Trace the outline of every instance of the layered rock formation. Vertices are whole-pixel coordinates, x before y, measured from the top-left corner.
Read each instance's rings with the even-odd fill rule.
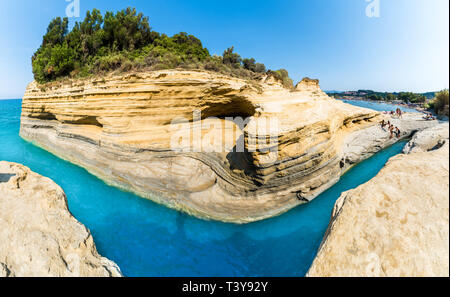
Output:
[[[320,88],[319,84],[319,80],[317,79],[303,78],[295,87],[295,91],[301,92],[302,91],[306,91],[319,93],[322,95],[324,95],[323,91]]]
[[[330,225],[319,252],[308,274],[310,276],[440,276],[449,276],[449,128],[448,123],[419,132],[405,148],[406,155],[400,155],[392,158],[376,177],[367,183],[342,195],[337,202],[333,211]]]
[[[29,85],[23,99],[21,126],[21,136],[65,159],[82,166],[108,183],[179,210],[204,218],[241,223],[254,221],[277,215],[312,199],[337,181],[342,173],[352,165],[395,141],[376,125],[383,116],[375,111],[351,106],[330,98],[320,90],[317,80],[303,80],[294,91],[285,89],[272,77],[266,77],[262,82],[248,81],[207,72],[195,71],[167,70],[56,83],[42,86],[34,82]],[[399,122],[405,137],[428,124],[414,117]]]
[[[66,197],[62,189],[49,179],[32,172],[27,168],[21,165],[1,161],[0,166],[0,277],[59,276],[122,276],[116,264],[98,254],[92,237],[89,231],[70,214],[67,205]]]

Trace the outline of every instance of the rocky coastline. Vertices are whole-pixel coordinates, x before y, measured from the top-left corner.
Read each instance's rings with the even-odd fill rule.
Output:
[[[375,178],[357,188],[342,194],[336,203],[332,213],[330,224],[319,251],[308,273],[309,277],[322,277],[326,276],[341,277],[347,276],[384,277],[449,277],[449,124],[445,123],[418,132],[405,147],[404,154],[393,157]]]
[[[88,229],[74,218],[68,209],[67,200],[63,190],[51,180],[35,173],[25,166],[15,163],[0,161],[0,277],[111,277],[117,277],[122,276],[120,269],[115,263],[99,255],[95,246],[92,235]]]
[[[402,130],[401,137],[393,139],[377,125],[381,120],[390,117],[372,110],[352,106],[331,98],[321,91],[317,80],[306,79],[298,84],[294,90],[288,90],[272,77],[265,77],[261,82],[249,81],[203,71],[164,70],[145,73],[139,73],[41,85],[34,82],[28,86],[23,101],[20,136],[64,159],[81,166],[108,183],[170,207],[202,218],[237,223],[247,223],[278,215],[292,208],[310,201],[338,181],[340,176],[352,166],[397,141],[411,136],[418,131],[436,124],[422,120],[420,115],[406,114],[403,119],[391,119]],[[187,135],[199,130],[201,145],[195,137],[173,149],[173,138],[181,132]],[[258,127],[264,126],[271,119],[276,119],[276,129],[260,132]],[[221,139],[213,143],[212,150],[204,150],[204,137]],[[201,116],[197,119],[195,111],[201,111]],[[239,123],[230,119],[247,119]]]

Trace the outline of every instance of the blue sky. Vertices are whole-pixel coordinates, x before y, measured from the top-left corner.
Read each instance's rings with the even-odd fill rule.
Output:
[[[230,0],[226,1],[204,0],[80,0],[81,18],[71,18],[71,24],[82,19],[86,11],[95,8],[114,11],[130,6],[135,7],[149,17],[153,30],[171,35],[183,31],[198,36],[211,53],[222,54],[223,50],[232,45],[242,57],[253,57],[273,69],[286,68],[295,82],[306,76],[320,79],[322,88],[326,90],[343,90],[370,89],[384,91],[433,91],[449,87],[449,0],[380,0],[380,18],[370,18],[366,16],[367,0]],[[0,5],[0,98],[18,98],[22,96],[27,84],[33,80],[31,68],[31,56],[38,47],[49,22],[53,17],[64,16],[68,2],[64,0],[26,0],[2,1]]]

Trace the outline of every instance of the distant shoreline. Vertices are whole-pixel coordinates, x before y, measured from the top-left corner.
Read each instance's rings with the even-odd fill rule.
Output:
[[[380,103],[387,104],[395,106],[401,106],[407,108],[413,109],[421,113],[426,113],[430,112],[430,113],[434,114],[434,111],[429,111],[425,109],[422,107],[417,106],[413,104],[399,103],[381,100],[372,100],[368,99],[352,98],[353,99],[345,98],[335,98],[336,100],[340,100],[342,101],[347,100],[356,101],[360,101],[372,103]]]

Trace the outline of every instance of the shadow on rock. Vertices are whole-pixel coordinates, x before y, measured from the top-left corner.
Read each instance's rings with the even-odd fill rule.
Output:
[[[15,174],[11,174],[7,173],[7,174],[0,173],[0,183],[8,182],[9,181],[11,177],[15,176]]]

